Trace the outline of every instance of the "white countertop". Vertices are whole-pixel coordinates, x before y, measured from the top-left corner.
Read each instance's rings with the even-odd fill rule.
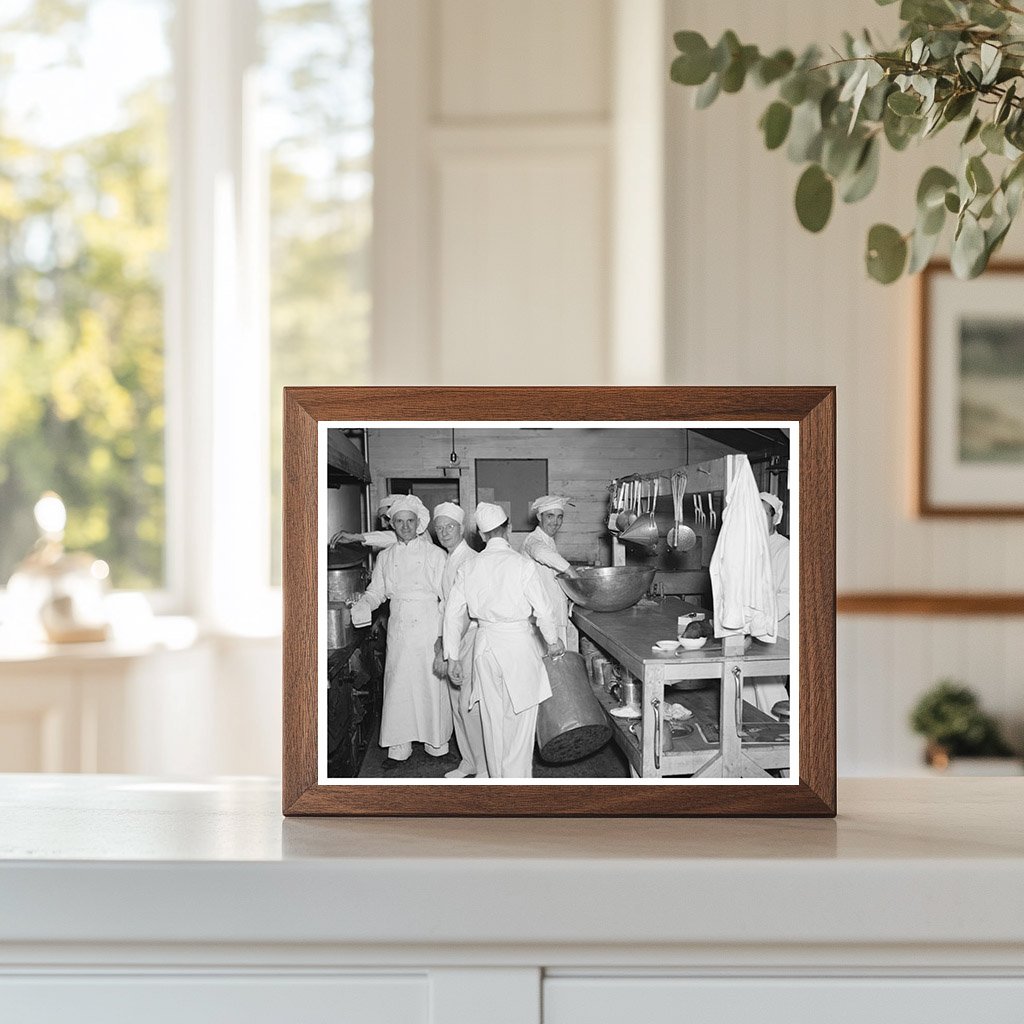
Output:
[[[476,947],[486,944],[658,946],[759,943],[920,943],[1024,949],[1024,780],[963,778],[841,781],[837,821],[784,819],[695,820],[691,819],[283,819],[277,783],[239,778],[186,783],[126,776],[0,776],[0,942],[311,942]]]

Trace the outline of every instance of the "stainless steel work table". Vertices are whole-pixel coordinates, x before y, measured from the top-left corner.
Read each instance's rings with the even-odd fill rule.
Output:
[[[677,598],[665,598],[656,602],[645,602],[623,611],[602,613],[576,607],[572,618],[580,632],[642,683],[641,739],[634,741],[626,723],[615,734],[635,773],[643,778],[682,775],[698,777],[765,777],[766,770],[789,767],[789,744],[744,742],[741,736],[742,716],[742,688],[744,678],[789,675],[789,641],[764,644],[753,640],[742,656],[726,657],[720,640],[711,637],[701,650],[662,655],[651,650],[656,641],[677,637],[678,616],[693,608]],[[719,744],[716,752],[704,749],[664,750],[662,719],[666,685],[676,681],[719,678],[720,684]]]

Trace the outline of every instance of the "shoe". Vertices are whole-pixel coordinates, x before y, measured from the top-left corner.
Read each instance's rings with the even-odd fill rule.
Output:
[[[398,762],[407,760],[412,754],[412,743],[395,744],[387,748],[387,755],[388,759]]]
[[[472,777],[476,774],[461,765],[445,773],[445,779],[458,779]]]
[[[447,742],[440,746],[434,746],[424,743],[424,748],[427,754],[436,757],[445,756],[449,751],[449,745]]]

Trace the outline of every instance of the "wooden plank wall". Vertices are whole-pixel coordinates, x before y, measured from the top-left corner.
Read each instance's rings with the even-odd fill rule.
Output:
[[[475,458],[547,458],[550,492],[571,496],[578,504],[568,510],[558,541],[559,549],[569,560],[609,564],[607,522],[610,479],[628,474],[675,467],[685,462],[687,451],[685,430],[660,428],[457,429],[456,446],[464,470],[461,476],[460,503],[471,513],[476,503]],[[450,428],[409,429],[401,428],[373,428],[369,430],[369,453],[374,501],[385,492],[388,477],[440,477],[451,447]],[[690,431],[689,460],[693,463],[731,453],[732,449]],[[526,534],[513,534],[513,545],[518,548]]]

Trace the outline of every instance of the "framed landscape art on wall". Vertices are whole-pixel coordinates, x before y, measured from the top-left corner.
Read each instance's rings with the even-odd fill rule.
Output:
[[[920,516],[1024,516],[1024,302],[1024,264],[991,264],[982,277],[967,281],[956,279],[947,263],[934,263],[923,271],[919,286],[917,489],[916,504]]]

